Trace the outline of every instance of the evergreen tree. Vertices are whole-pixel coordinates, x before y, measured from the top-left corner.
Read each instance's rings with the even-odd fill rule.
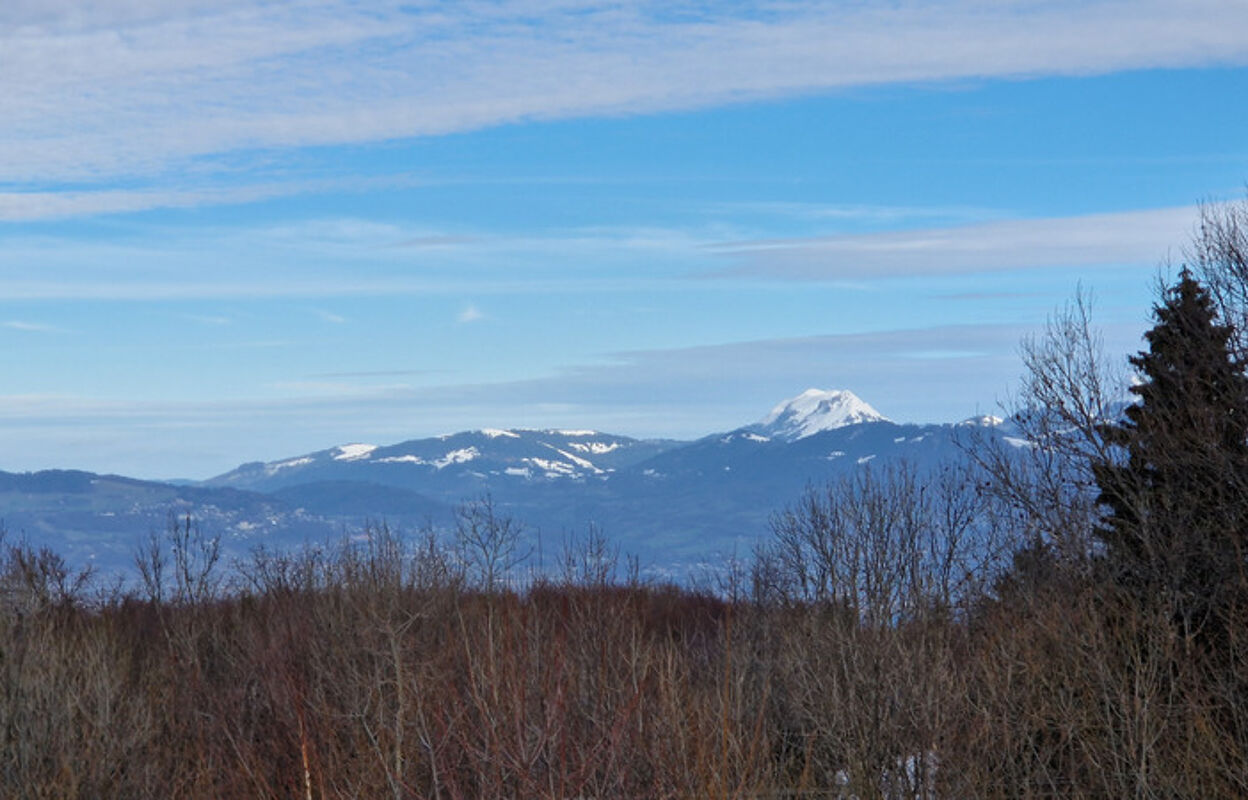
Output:
[[[1248,542],[1248,379],[1232,355],[1233,329],[1218,324],[1210,295],[1185,269],[1154,310],[1156,325],[1145,334],[1149,349],[1129,359],[1142,379],[1131,389],[1139,401],[1125,410],[1125,419],[1102,429],[1109,443],[1117,446],[1120,459],[1092,465],[1100,493],[1098,499],[1107,512],[1096,533],[1105,546],[1104,563],[1113,579],[1144,598],[1165,598],[1173,602],[1184,626],[1210,634],[1220,627],[1226,611],[1243,596],[1245,546]]]

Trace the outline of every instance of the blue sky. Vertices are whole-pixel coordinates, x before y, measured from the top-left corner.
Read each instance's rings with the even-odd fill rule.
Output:
[[[354,441],[385,443],[473,427],[588,427],[641,436],[695,437],[759,419],[777,402],[810,387],[849,388],[897,421],[948,421],[995,410],[1019,377],[1018,343],[1081,286],[1091,291],[1108,348],[1119,355],[1138,348],[1160,264],[1180,262],[1201,202],[1241,199],[1248,171],[1248,6],[1235,1],[1152,2],[576,2],[569,0],[458,2],[19,0],[0,6],[0,425],[0,470],[76,467],[148,477],[207,477],[235,466]]]

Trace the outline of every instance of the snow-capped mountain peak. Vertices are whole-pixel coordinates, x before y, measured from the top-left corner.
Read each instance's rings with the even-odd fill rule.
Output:
[[[801,439],[821,432],[859,423],[885,421],[889,420],[848,390],[822,390],[813,388],[776,406],[769,415],[753,427],[755,431],[776,438],[789,441]]]

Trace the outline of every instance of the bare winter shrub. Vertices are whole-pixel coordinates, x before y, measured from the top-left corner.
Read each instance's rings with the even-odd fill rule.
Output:
[[[1248,653],[1241,619],[1234,627],[1233,663],[1216,668],[1164,618],[1114,599],[1072,576],[1000,581],[989,598],[955,608],[938,569],[914,584],[916,572],[882,573],[901,585],[877,594],[738,598],[605,579],[597,545],[581,551],[588,569],[561,583],[537,583],[523,592],[467,589],[453,557],[424,535],[410,539],[377,525],[346,544],[284,555],[258,550],[235,589],[200,602],[160,603],[151,598],[6,607],[0,625],[0,795],[10,797],[515,798],[1233,796],[1244,794]],[[880,542],[901,542],[918,555],[932,552],[920,531]],[[887,523],[897,510],[874,507]]]
[[[983,524],[981,497],[970,466],[948,468],[923,476],[913,467],[903,463],[888,465],[881,470],[861,469],[821,489],[809,488],[799,503],[772,517],[773,540],[760,549],[753,578],[754,591],[764,600],[834,606],[869,626],[887,625],[914,616],[929,608],[949,609],[974,594],[999,565],[1005,551],[993,528]]]
[[[0,565],[0,593],[7,611],[19,614],[33,613],[58,608],[69,608],[78,603],[86,601],[93,574],[90,567],[75,569],[68,564],[63,557],[46,547],[36,547],[24,542],[6,546],[0,536],[0,549],[3,553]]]
[[[968,706],[957,736],[948,751],[942,784],[947,794],[963,796],[1231,797],[1247,792],[1243,730],[1236,721],[1243,710],[1216,698],[1217,687],[1244,680],[1243,664],[1211,675],[1212,662],[1176,631],[1165,604],[1143,609],[1124,596],[1087,583],[1081,587],[1065,586],[991,605],[973,629],[971,657],[967,661]]]

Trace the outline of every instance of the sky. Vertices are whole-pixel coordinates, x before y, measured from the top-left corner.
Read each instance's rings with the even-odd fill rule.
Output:
[[[389,443],[478,427],[590,428],[640,437],[693,438],[747,424],[808,387],[849,389],[897,422],[948,422],[999,410],[1022,374],[1018,345],[1082,287],[1113,359],[1140,348],[1158,276],[1180,264],[1201,204],[1243,199],[1248,170],[1248,7],[1238,0],[851,2],[805,0],[616,2],[568,0],[5,0],[0,14],[0,471],[75,468],[153,478],[207,478],[247,461],[272,460],[350,442]]]

